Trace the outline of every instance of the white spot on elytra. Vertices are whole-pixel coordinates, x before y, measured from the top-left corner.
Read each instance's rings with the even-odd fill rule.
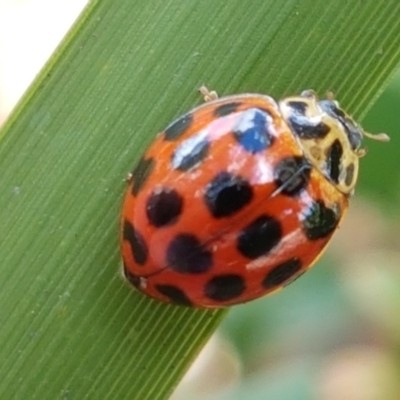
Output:
[[[202,129],[198,134],[183,141],[176,150],[172,161],[172,165],[175,169],[179,167],[182,163],[185,157],[189,156],[195,151],[196,147],[200,144],[205,140],[207,136],[207,131]]]

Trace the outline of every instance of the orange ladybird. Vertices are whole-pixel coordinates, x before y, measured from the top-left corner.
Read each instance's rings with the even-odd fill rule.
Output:
[[[124,201],[121,222],[121,245],[125,276],[137,289],[160,301],[188,306],[208,308],[223,307],[252,300],[281,289],[300,276],[314,264],[337,229],[348,208],[348,203],[356,184],[363,136],[370,136],[331,98],[321,100],[310,90],[277,102],[269,96],[258,94],[244,94],[219,98],[202,86],[201,91],[209,101],[177,119],[158,135],[138,163],[131,177]],[[382,140],[388,139],[384,134],[375,137]]]

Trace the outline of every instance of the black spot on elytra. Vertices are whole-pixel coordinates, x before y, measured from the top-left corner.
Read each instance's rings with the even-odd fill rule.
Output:
[[[330,130],[329,126],[322,122],[318,123],[313,123],[309,118],[296,114],[292,114],[288,119],[293,132],[302,139],[312,139],[323,138],[328,134]]]
[[[222,105],[217,107],[214,111],[214,115],[217,117],[221,117],[232,113],[236,111],[236,109],[242,104],[239,102],[233,102],[231,103],[224,104]]]
[[[340,220],[341,215],[340,210],[338,205],[333,208],[326,207],[326,206],[322,200],[315,201],[303,213],[303,219],[302,223],[303,229],[308,239],[313,240],[318,240],[330,236],[335,230]]]
[[[169,267],[179,273],[198,274],[208,271],[212,266],[213,261],[211,252],[204,246],[200,242],[195,235],[182,233],[176,236],[169,245],[167,251],[166,260],[168,267]]]
[[[248,204],[249,204],[253,196],[253,192],[250,183],[241,177],[227,172],[220,172],[206,187],[204,197],[204,201],[211,213],[216,218],[226,217],[232,215],[239,211]]]
[[[279,243],[282,238],[282,228],[280,222],[272,217],[265,215],[261,215],[242,230],[239,234],[237,240],[237,247],[240,253],[249,258],[254,259],[267,254]]]
[[[155,165],[155,162],[153,158],[142,158],[137,165],[133,172],[131,177],[132,183],[132,193],[135,197],[142,188],[148,178],[153,170]]]
[[[301,270],[302,266],[301,261],[297,258],[293,258],[276,266],[270,271],[266,275],[262,282],[262,286],[267,290],[272,289],[276,287],[282,286],[289,280],[291,280],[296,277]]]
[[[209,143],[206,137],[202,134],[198,134],[191,137],[187,139],[180,143],[173,153],[171,163],[173,168],[182,171],[187,171],[201,164],[202,161],[207,157],[209,150]]]
[[[348,187],[349,186],[353,183],[355,171],[355,167],[354,163],[351,163],[347,166],[346,171],[345,183]]]
[[[165,129],[164,134],[164,139],[167,141],[173,141],[179,138],[189,127],[192,124],[193,120],[193,115],[190,113],[188,113],[179,118],[173,122]]]
[[[126,240],[130,245],[133,256],[137,264],[142,265],[146,263],[148,255],[148,249],[144,239],[142,235],[125,219],[123,226],[123,240]]]
[[[259,152],[263,151],[268,148],[273,144],[275,138],[270,130],[272,123],[272,116],[267,112],[256,108],[252,108],[242,112],[238,121],[233,130],[234,135],[239,144],[247,151],[253,154]]]
[[[146,207],[146,212],[148,220],[154,227],[160,227],[170,225],[176,222],[182,212],[183,200],[181,196],[173,189],[172,189],[166,187],[157,189],[151,194],[147,200]]]
[[[167,297],[171,300],[172,303],[185,306],[192,306],[191,302],[184,292],[180,289],[172,285],[164,285],[159,284],[155,285],[155,287],[158,292]]]
[[[339,183],[340,169],[341,161],[343,153],[343,148],[339,140],[336,139],[331,146],[327,151],[327,164],[328,174],[331,180],[335,183]]]
[[[275,184],[279,188],[281,193],[292,197],[297,196],[300,192],[306,188],[309,182],[311,167],[305,157],[288,157],[283,159],[275,166],[274,171]]]
[[[209,280],[205,286],[204,291],[206,296],[212,300],[221,302],[226,301],[232,300],[241,296],[245,289],[245,281],[241,276],[233,274],[222,275],[216,276]]]
[[[128,282],[137,288],[140,288],[140,277],[136,275],[129,271],[127,267],[124,264],[124,270],[123,268],[124,275]]]

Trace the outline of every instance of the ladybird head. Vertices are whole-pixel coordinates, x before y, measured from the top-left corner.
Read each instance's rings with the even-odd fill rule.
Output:
[[[387,136],[383,134],[373,136],[365,132],[344,110],[340,108],[339,103],[330,96],[326,99],[320,100],[312,90],[302,92],[300,96],[286,98],[280,101],[280,108],[283,116],[300,143],[305,155],[312,164],[344,194],[352,194],[356,183],[358,174],[359,158],[365,154],[365,150],[361,148],[363,137],[366,136],[383,141],[389,140]]]

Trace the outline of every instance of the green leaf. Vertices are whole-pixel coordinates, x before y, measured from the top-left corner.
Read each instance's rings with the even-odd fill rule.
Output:
[[[37,399],[129,398],[154,400],[168,397],[191,362],[224,315],[224,311],[200,311],[159,304],[130,289],[119,276],[120,260],[118,248],[119,210],[125,186],[124,179],[154,135],[176,117],[201,101],[196,89],[203,83],[223,94],[242,92],[262,92],[278,97],[311,88],[320,92],[333,91],[351,113],[362,117],[381,91],[400,61],[400,3],[396,1],[300,1],[132,0],[92,1],[6,123],[0,135],[0,169],[2,173],[0,191],[0,305],[0,360],[0,398]]]

